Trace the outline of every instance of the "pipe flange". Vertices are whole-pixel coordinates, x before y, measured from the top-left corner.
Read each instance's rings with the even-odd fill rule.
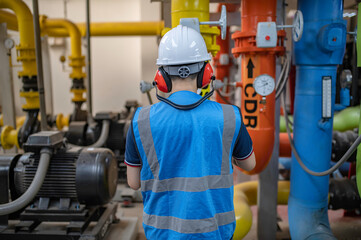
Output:
[[[20,149],[17,138],[18,134],[20,128],[15,130],[12,126],[4,126],[1,132],[1,139],[0,137],[2,148],[5,149],[11,149],[15,144]]]

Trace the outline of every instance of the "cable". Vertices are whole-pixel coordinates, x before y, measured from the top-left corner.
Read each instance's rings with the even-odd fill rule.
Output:
[[[27,189],[25,193],[15,200],[9,203],[4,204],[0,204],[0,216],[3,215],[7,215],[17,211],[23,208],[29,204],[32,201],[39,191],[44,181],[49,165],[52,154],[51,150],[47,148],[43,148],[40,153],[39,165],[38,166],[36,173],[32,182],[28,189]]]
[[[278,99],[282,92],[284,88],[285,87],[288,80],[291,63],[291,56],[289,57],[288,58],[286,54],[286,61],[284,65],[280,74],[279,80],[277,81],[276,90],[276,94],[275,98]]]
[[[149,92],[150,91],[146,92],[150,106],[151,105],[153,104],[152,98]]]
[[[221,93],[218,89],[216,91],[217,93],[223,101],[227,104],[228,104],[232,105],[233,104],[229,102]]]
[[[159,95],[157,86],[155,84],[156,91],[156,95],[159,101],[161,101],[168,104],[173,107],[180,110],[190,110],[197,107],[206,100],[213,95],[215,88],[214,90],[213,84],[213,80],[211,81],[212,89],[212,90],[204,95],[201,99],[196,102],[192,104],[185,105],[177,104],[166,98]]]
[[[102,147],[105,143],[108,137],[109,133],[110,124],[110,120],[103,120],[102,123],[102,130],[100,135],[97,141],[94,143],[90,145],[86,146],[81,146],[72,144],[68,144],[68,146],[75,147],[86,147],[95,148]]]
[[[339,168],[353,153],[361,142],[361,134],[342,157],[334,166],[327,170],[322,172],[316,172],[309,169],[302,161],[294,145],[294,142],[291,136],[290,130],[288,124],[288,115],[285,106],[286,95],[287,94],[283,93],[284,98],[282,102],[282,106],[284,110],[285,117],[286,123],[286,127],[291,147],[295,157],[297,161],[300,165],[304,171],[305,171],[311,175],[316,176],[325,176],[330,174]]]

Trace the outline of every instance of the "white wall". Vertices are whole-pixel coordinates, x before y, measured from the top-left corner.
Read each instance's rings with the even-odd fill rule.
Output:
[[[142,101],[142,97],[139,88],[139,84],[140,80],[152,81],[156,69],[155,62],[157,55],[157,37],[94,37],[91,39],[92,57],[93,109],[94,113],[107,110],[118,111],[122,108],[126,100],[131,99]],[[160,3],[152,3],[148,0],[91,0],[91,22],[156,21],[160,20]],[[68,38],[64,47],[50,47],[50,63],[53,86],[54,109],[54,113],[70,113],[73,108],[71,101],[72,96],[69,91],[71,84],[71,80],[69,76],[70,69],[67,62],[63,65],[59,60],[60,56],[65,55],[67,59],[70,53],[70,43]],[[39,12],[46,15],[50,18],[64,18],[64,0],[39,0]],[[67,19],[76,22],[85,22],[85,0],[66,0]],[[17,80],[16,73],[19,69],[19,66],[14,68],[15,91],[18,92],[21,86],[20,81]],[[32,0],[24,0],[27,4],[32,11]],[[17,33],[12,33],[14,40],[18,43]],[[16,97],[16,104],[20,107],[20,102],[19,97]],[[13,51],[13,60],[14,64],[20,64],[15,62],[15,51]],[[87,51],[83,46],[83,56]],[[147,103],[147,99],[143,97],[145,103]]]

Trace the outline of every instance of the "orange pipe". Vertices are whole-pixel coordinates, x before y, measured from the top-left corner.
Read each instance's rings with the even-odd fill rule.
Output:
[[[288,135],[287,133],[280,133],[279,136],[279,156],[282,157],[291,157],[292,152],[289,140]]]
[[[216,75],[216,79],[220,80],[223,82],[227,77],[229,83],[231,79],[230,75],[230,71],[233,64],[232,63],[232,58],[230,55],[230,44],[229,27],[227,27],[226,39],[222,40],[220,35],[216,38],[217,43],[220,47],[220,49],[214,58],[213,57],[216,72],[215,77]],[[226,5],[227,12],[234,12],[238,10],[239,9],[239,5],[233,4],[219,4],[218,7],[217,12],[221,12],[222,5]],[[217,92],[215,96],[217,102],[222,103],[226,103]],[[227,86],[226,89],[226,93],[229,93],[231,87]],[[231,101],[229,96],[224,96],[224,97],[227,101]],[[228,63],[223,61],[228,59]],[[221,57],[223,59],[220,61]]]
[[[241,0],[241,30],[233,34],[231,38],[235,40],[235,47],[231,50],[235,57],[241,57],[241,67],[242,71],[241,80],[243,84],[241,109],[244,123],[253,141],[253,145],[256,158],[256,166],[251,172],[243,171],[247,174],[256,174],[261,172],[267,165],[271,157],[274,143],[275,91],[266,97],[266,103],[261,103],[262,97],[256,93],[253,87],[253,82],[256,77],[262,74],[268,74],[275,79],[276,56],[284,53],[285,49],[283,45],[283,41],[285,36],[285,31],[278,31],[278,42],[282,45],[272,48],[258,48],[256,45],[256,35],[258,22],[276,21],[276,0]]]

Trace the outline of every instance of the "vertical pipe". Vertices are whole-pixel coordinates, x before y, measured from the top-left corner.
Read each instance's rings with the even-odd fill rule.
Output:
[[[294,137],[295,147],[305,165],[310,169],[318,172],[327,170],[330,166],[332,139],[333,113],[334,109],[337,65],[342,63],[346,39],[346,24],[342,17],[343,9],[343,0],[300,0],[297,8],[303,12],[304,20],[304,29],[303,36],[299,42],[294,43],[294,56],[296,67],[296,83],[294,113]],[[328,196],[329,176],[312,176],[304,171],[298,163],[293,154],[291,168],[291,186],[288,210],[290,232],[292,239],[335,239],[330,229],[327,212],[328,208]],[[331,115],[328,119],[322,111],[327,101],[323,103],[323,90],[328,89],[323,87],[324,79],[331,79]]]
[[[277,203],[278,183],[279,161],[278,163],[279,153],[279,149],[280,141],[279,134],[280,126],[279,128],[280,114],[280,98],[277,98],[275,105],[275,136],[274,145],[270,162],[267,166],[264,171],[259,174],[259,179],[258,198],[257,202],[258,206],[257,236],[259,240],[276,239],[277,229]],[[284,0],[277,0],[277,24],[284,24],[285,14],[285,9]],[[281,65],[281,60],[279,57],[276,62],[276,79],[279,79],[280,74],[282,66]]]
[[[357,185],[360,196],[361,196],[361,146],[359,145],[357,149],[357,153],[356,170],[356,177]],[[360,67],[361,65],[361,38],[356,38],[357,63],[357,67]],[[357,35],[360,36],[361,36],[361,3],[359,3],[358,6],[357,26]],[[360,116],[359,123],[359,135],[361,135],[361,118]],[[356,68],[356,75],[358,71],[358,68]],[[358,85],[359,84],[357,82],[357,87]],[[357,79],[356,77],[357,81],[358,82],[358,78]]]
[[[41,48],[41,43],[40,30],[39,19],[38,0],[34,0],[32,1],[33,5],[33,20],[34,24],[35,46],[36,57],[37,69],[37,82],[40,101],[41,124],[41,130],[43,131],[47,130],[46,108],[45,97],[44,87],[43,74],[42,53]]]
[[[221,36],[217,36],[217,43],[220,47],[220,51],[217,54],[213,59],[215,68],[215,73],[216,79],[223,81],[226,84],[231,82],[231,76],[230,72],[233,65],[233,60],[231,56],[230,39],[230,27],[227,27],[226,39],[222,40]],[[220,89],[220,92],[224,93],[228,96],[220,96],[218,92],[216,93],[215,98],[217,102],[222,103],[232,102],[230,97],[228,94],[231,88],[225,85],[224,90]],[[231,4],[219,4],[216,12],[221,12],[222,5],[226,5],[227,12],[234,12],[239,10],[239,5]]]
[[[91,52],[90,33],[90,1],[86,0],[86,31],[87,51],[87,59],[86,63],[87,71],[87,106],[89,118],[92,118],[93,114],[92,103],[92,83],[91,64]]]
[[[270,95],[266,96],[266,102],[261,102],[262,96],[256,93],[253,87],[254,79],[263,73],[275,78],[275,74],[276,56],[284,53],[285,49],[283,45],[283,40],[285,36],[285,31],[278,31],[277,41],[278,45],[272,48],[258,48],[256,45],[256,40],[257,26],[259,22],[276,22],[276,0],[243,0],[241,3],[241,31],[235,33],[231,36],[235,41],[235,47],[231,50],[235,57],[240,56],[242,73],[241,77],[243,86],[242,93],[242,100],[241,109],[244,123],[253,141],[253,145],[256,158],[256,167],[250,172],[242,171],[248,174],[256,174],[261,172],[267,165],[271,158],[274,142],[275,100],[275,92],[273,91]]]

